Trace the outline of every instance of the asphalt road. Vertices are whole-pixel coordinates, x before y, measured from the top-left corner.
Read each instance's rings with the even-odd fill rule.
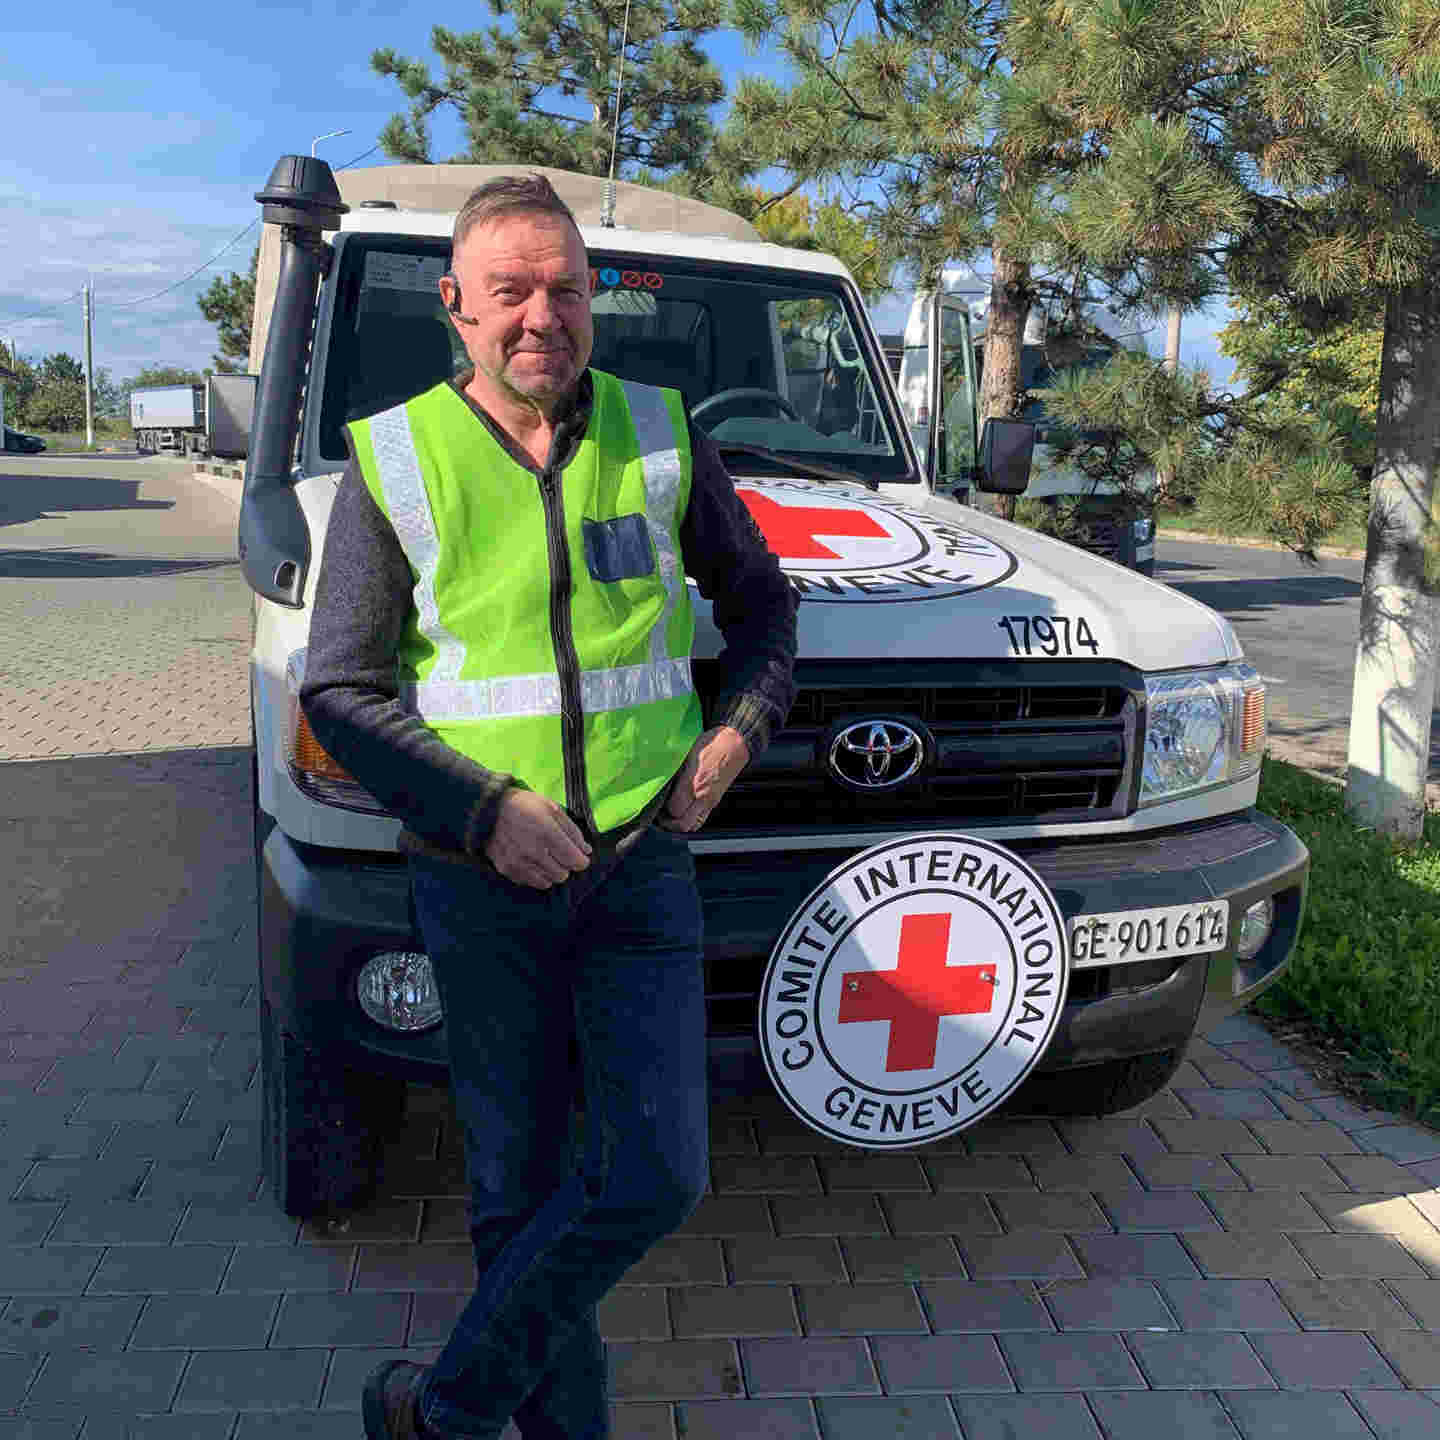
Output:
[[[235,558],[235,514],[220,495],[194,478],[189,465],[161,458],[2,455],[0,461],[0,824],[0,901],[0,979],[9,975],[18,955],[41,953],[61,942],[107,946],[117,937],[210,932],[222,921],[235,924],[251,910],[247,662],[250,596]]]
[[[1226,615],[1234,625],[1248,657],[1267,680],[1271,749],[1280,757],[1339,778],[1344,778],[1355,652],[1358,640],[1363,560],[1325,557],[1315,566],[1306,565],[1286,551],[1162,540],[1157,544],[1157,577]],[[1440,716],[1432,726],[1431,778],[1440,780]]]

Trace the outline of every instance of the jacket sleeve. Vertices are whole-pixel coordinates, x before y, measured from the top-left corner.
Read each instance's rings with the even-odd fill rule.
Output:
[[[354,779],[425,841],[451,851],[481,854],[512,776],[487,769],[450,747],[406,707],[399,694],[397,659],[402,632],[413,603],[413,578],[409,563],[389,521],[376,504],[352,458],[340,484],[331,513],[314,598],[300,704],[319,743]]]
[[[713,617],[726,642],[721,657],[721,681],[707,723],[732,725],[745,738],[753,761],[786,719],[795,697],[796,616],[798,600],[748,509],[741,500],[712,440],[703,430],[691,424],[692,480],[689,505],[681,530],[682,556],[687,574],[694,578],[702,595],[711,602]]]

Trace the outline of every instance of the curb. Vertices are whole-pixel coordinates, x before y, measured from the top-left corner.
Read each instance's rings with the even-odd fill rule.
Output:
[[[238,509],[242,500],[244,470],[242,466],[228,465],[219,462],[204,461],[194,464],[193,477],[217,491]]]
[[[1251,537],[1240,537],[1159,527],[1156,532],[1157,538],[1186,542],[1215,544],[1275,551],[1285,551],[1289,548],[1277,542]],[[1316,546],[1315,553],[1320,556],[1331,558],[1364,559],[1367,552],[1362,548],[1330,546]]]

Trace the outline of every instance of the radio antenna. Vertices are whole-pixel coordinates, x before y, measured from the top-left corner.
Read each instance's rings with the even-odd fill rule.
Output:
[[[606,182],[600,223],[603,228],[614,228],[617,197],[615,177],[616,162],[625,52],[628,42],[628,22],[630,10],[630,0],[626,0],[622,30],[622,40],[617,77],[609,174]]]

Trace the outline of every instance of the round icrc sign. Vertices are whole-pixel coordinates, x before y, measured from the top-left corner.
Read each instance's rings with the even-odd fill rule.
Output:
[[[1045,1052],[1057,1028],[1069,979],[1065,930],[1058,906],[1042,878],[1017,855],[990,841],[948,832],[909,837],[871,847],[839,867],[800,904],[772,951],[762,986],[759,1011],[760,1044],[768,1073],[785,1101],[808,1125],[833,1138],[862,1148],[887,1149],[921,1145],[966,1128],[1007,1100]]]

